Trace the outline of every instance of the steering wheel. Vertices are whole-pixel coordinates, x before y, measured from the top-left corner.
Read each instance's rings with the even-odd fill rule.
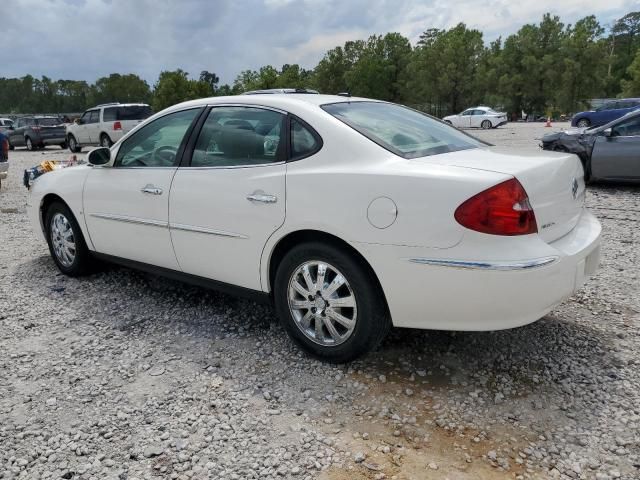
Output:
[[[168,166],[173,164],[175,160],[177,152],[177,148],[168,145],[166,146],[162,146],[156,149],[153,154],[154,164],[164,165]]]

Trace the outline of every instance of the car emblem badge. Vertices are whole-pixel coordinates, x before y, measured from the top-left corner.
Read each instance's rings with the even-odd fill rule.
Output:
[[[572,195],[574,199],[577,199],[578,189],[579,187],[577,179],[574,177],[572,181]]]

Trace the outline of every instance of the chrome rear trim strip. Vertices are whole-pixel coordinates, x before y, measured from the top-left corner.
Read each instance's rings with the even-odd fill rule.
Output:
[[[248,237],[245,235],[237,233],[213,229],[182,224],[173,224],[173,223],[169,225],[171,229],[186,231],[191,232],[200,233],[233,238],[247,239]]]
[[[440,259],[414,258],[409,259],[409,262],[427,265],[466,269],[498,271],[513,271],[533,269],[547,266],[557,261],[560,257],[554,256],[537,259],[515,262],[502,262],[498,261],[494,262],[464,261]]]
[[[90,216],[103,219],[123,222],[143,225],[154,226],[164,228],[168,228],[168,223],[162,221],[146,219],[121,215],[110,214],[96,213],[91,213]]]

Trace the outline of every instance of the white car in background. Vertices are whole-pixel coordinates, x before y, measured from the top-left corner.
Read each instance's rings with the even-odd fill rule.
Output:
[[[88,155],[89,164],[44,173],[29,185],[28,212],[34,228],[47,241],[53,259],[63,273],[74,276],[89,272],[93,257],[272,302],[287,332],[306,351],[333,362],[348,361],[378,346],[391,326],[451,330],[491,330],[517,327],[539,319],[582,286],[598,265],[601,224],[584,206],[585,192],[582,164],[574,154],[540,151],[512,151],[490,146],[431,117],[399,105],[354,97],[299,94],[268,94],[201,99],[175,105],[151,117],[110,148],[98,148]]]
[[[456,115],[447,116],[443,118],[444,121],[458,128],[476,128],[489,129],[497,127],[507,123],[507,114],[502,112],[497,112],[488,107],[481,106],[479,107],[472,107]]]
[[[153,111],[149,105],[141,103],[129,103],[125,104],[115,103],[110,103],[97,106],[84,112],[80,119],[66,127],[67,145],[72,152],[80,152],[84,146],[95,146],[110,147],[132,129],[151,115]]]

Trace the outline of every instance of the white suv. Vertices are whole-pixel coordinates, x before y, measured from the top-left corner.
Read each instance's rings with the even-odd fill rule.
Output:
[[[80,152],[83,146],[98,145],[105,147],[109,147],[137,125],[152,114],[151,106],[141,103],[129,103],[125,104],[115,103],[110,103],[97,106],[84,112],[81,118],[66,127],[66,134],[68,147],[73,152]]]

